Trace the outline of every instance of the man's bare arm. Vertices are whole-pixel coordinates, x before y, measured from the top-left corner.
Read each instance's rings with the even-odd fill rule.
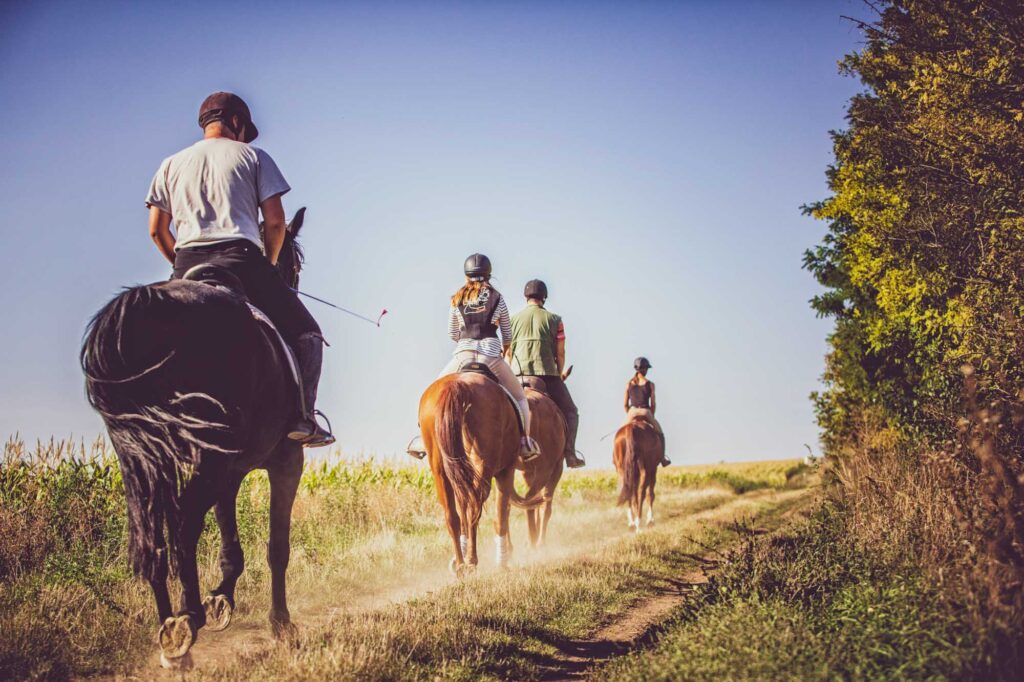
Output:
[[[629,403],[629,390],[630,384],[628,383],[626,388],[624,400],[624,410],[628,413],[630,408]]]
[[[269,198],[260,204],[264,225],[264,245],[267,258],[273,265],[277,264],[278,257],[284,242],[286,226],[285,216],[281,194]]]
[[[565,338],[557,339],[556,344],[556,367],[560,376],[564,382],[565,376],[564,370],[565,366]]]
[[[173,265],[175,258],[175,250],[176,240],[170,229],[170,224],[172,216],[156,206],[150,206],[149,221],[149,233],[161,254]]]
[[[653,382],[649,382],[650,384],[651,395],[650,397],[651,407],[651,411],[652,415],[655,414],[656,410],[655,386]]]

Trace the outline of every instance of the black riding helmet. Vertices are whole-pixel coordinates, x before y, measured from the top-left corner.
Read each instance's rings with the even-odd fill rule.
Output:
[[[245,136],[238,141],[250,144],[258,135],[258,130],[253,122],[249,108],[242,98],[232,93],[226,92],[215,92],[207,97],[203,102],[200,108],[198,121],[200,127],[204,128],[212,122],[219,121],[228,127],[237,136],[239,132],[232,124],[231,117],[237,115],[245,128]]]
[[[464,264],[464,271],[466,276],[475,281],[484,281],[490,278],[492,270],[491,262],[487,256],[479,253],[474,253],[467,258]]]
[[[639,371],[651,368],[651,364],[647,358],[642,356],[635,359],[634,364],[634,370]]]
[[[524,295],[526,298],[541,299],[545,300],[548,296],[548,291],[546,285],[542,280],[534,279],[526,283],[524,290]]]

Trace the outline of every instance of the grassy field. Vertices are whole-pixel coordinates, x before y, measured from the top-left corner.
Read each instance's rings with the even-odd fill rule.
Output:
[[[289,587],[293,616],[301,629],[296,648],[273,643],[266,626],[269,574],[264,558],[267,535],[267,480],[259,472],[248,477],[239,496],[240,533],[248,564],[239,585],[236,622],[224,633],[202,633],[194,651],[197,678],[226,679],[367,676],[416,679],[488,675],[541,676],[552,641],[582,635],[677,573],[704,547],[731,541],[733,521],[771,515],[803,496],[804,471],[795,461],[670,468],[661,476],[654,528],[637,538],[627,532],[624,513],[613,506],[616,478],[611,471],[568,473],[557,497],[549,547],[537,552],[526,547],[524,514],[514,514],[515,571],[497,572],[490,554],[489,523],[482,526],[482,565],[478,576],[456,583],[446,570],[449,549],[427,469],[337,460],[308,466],[295,507]],[[52,442],[29,452],[14,440],[6,446],[0,476],[0,678],[60,679],[94,675],[135,675],[145,679],[155,674],[154,609],[147,585],[131,577],[125,553],[124,505],[118,468],[101,441],[92,445]],[[216,533],[211,517],[200,550],[202,585],[210,587],[218,574]]]

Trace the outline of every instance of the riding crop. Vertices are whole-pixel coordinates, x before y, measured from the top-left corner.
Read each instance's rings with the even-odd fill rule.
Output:
[[[292,289],[295,293],[306,297],[324,304],[355,317],[364,321],[374,324],[379,328],[383,317],[388,311],[384,308],[376,320],[364,316],[332,303],[328,301],[296,289]]]

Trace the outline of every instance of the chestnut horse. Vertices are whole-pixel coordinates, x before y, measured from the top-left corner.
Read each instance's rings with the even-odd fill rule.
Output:
[[[531,435],[541,447],[541,455],[522,466],[523,478],[528,487],[527,498],[533,497],[539,492],[543,492],[544,502],[543,509],[527,509],[527,515],[531,547],[538,547],[545,544],[547,528],[552,513],[553,495],[562,475],[564,466],[564,450],[567,437],[565,420],[557,405],[542,391],[543,385],[528,384],[526,390],[531,412]]]
[[[621,427],[616,433],[614,442],[613,461],[621,480],[621,488],[617,502],[620,506],[628,503],[627,514],[629,524],[636,532],[640,531],[644,501],[648,504],[647,525],[653,524],[653,507],[658,467],[664,454],[663,442],[654,425],[642,418],[635,418]]]
[[[495,522],[497,564],[502,567],[508,564],[512,548],[509,533],[510,503],[524,509],[539,506],[544,501],[542,496],[526,500],[514,490],[514,473],[520,446],[520,429],[515,409],[503,389],[494,381],[481,374],[467,372],[443,376],[432,383],[420,398],[419,422],[440,503],[443,508],[454,551],[449,568],[457,575],[474,570],[478,562],[477,545],[477,530],[483,506],[489,496],[493,479],[497,485],[497,512]]]

